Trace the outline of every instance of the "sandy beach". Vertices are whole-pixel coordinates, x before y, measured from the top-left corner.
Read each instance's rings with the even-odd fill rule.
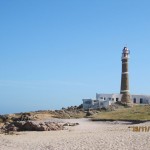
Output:
[[[49,131],[37,132],[33,131],[27,132],[19,132],[16,134],[12,135],[8,135],[0,134],[0,150],[101,150],[99,149],[108,150],[149,150],[150,148],[150,131],[148,132],[134,132],[130,129],[127,127],[132,126],[150,126],[150,122],[149,122],[138,124],[131,125],[126,122],[94,122],[90,121],[87,119],[70,119],[68,120],[62,120],[60,121],[67,122],[72,122],[74,123],[78,122],[79,124],[78,126],[70,127],[65,127],[69,129],[58,131]]]

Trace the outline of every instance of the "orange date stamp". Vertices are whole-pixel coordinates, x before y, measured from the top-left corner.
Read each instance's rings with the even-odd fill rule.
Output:
[[[150,126],[130,126],[128,127],[131,131],[136,132],[150,132]]]

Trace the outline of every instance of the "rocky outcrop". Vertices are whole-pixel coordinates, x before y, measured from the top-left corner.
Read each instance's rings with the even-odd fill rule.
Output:
[[[52,122],[44,122],[28,121],[18,121],[14,122],[11,123],[7,122],[6,122],[2,128],[1,127],[1,131],[5,132],[6,133],[17,131],[47,131],[62,130],[64,129],[63,125],[58,123]]]
[[[10,122],[19,121],[23,121],[36,120],[36,116],[35,116],[30,113],[22,113],[20,114],[14,114],[4,115],[0,115],[0,122],[3,123]]]
[[[66,123],[50,122],[46,122],[30,121],[16,121],[12,122],[6,122],[3,126],[1,129],[0,127],[1,133],[11,133],[19,131],[52,131],[61,130],[65,129],[66,126],[76,126],[80,124],[78,123],[72,123],[68,122]]]

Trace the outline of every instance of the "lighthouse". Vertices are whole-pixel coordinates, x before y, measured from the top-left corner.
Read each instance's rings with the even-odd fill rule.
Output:
[[[121,102],[125,104],[127,104],[131,103],[131,98],[129,90],[129,75],[128,68],[129,58],[130,50],[126,47],[124,47],[123,50],[121,59],[122,61],[122,68],[121,81],[121,85],[120,94],[122,94]]]

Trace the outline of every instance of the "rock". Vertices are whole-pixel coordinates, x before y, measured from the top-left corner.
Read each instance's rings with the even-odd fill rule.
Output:
[[[17,121],[12,123],[20,129],[23,127],[26,122],[27,121]]]
[[[86,116],[90,116],[95,114],[91,111],[87,111]]]
[[[7,122],[2,128],[2,130],[6,133],[8,133],[12,131],[15,132],[13,131],[18,131],[20,129],[13,124],[14,123],[9,123]]]
[[[62,110],[66,110],[70,111],[77,110],[82,110],[83,108],[83,104],[82,104],[78,106],[71,106],[66,108],[62,107]]]
[[[78,106],[77,109],[83,109],[83,104],[82,104]]]
[[[35,120],[36,118],[37,117],[33,115],[30,113],[23,113],[19,116],[21,117],[13,117],[12,120],[15,121],[24,121]]]
[[[28,121],[19,129],[22,131],[36,131],[38,129],[38,125],[37,125],[33,122]]]
[[[32,117],[30,113],[23,113],[20,118],[20,121],[26,121],[34,119],[33,118],[33,115]]]
[[[36,129],[38,130],[36,131],[48,131],[48,127],[45,125],[40,125],[39,126],[38,125]],[[50,130],[49,129],[49,131],[50,131]]]
[[[8,116],[6,115],[0,115],[0,119],[2,122],[6,122],[8,120]]]
[[[75,126],[80,124],[78,123],[70,123],[68,122],[63,125],[64,126]]]

